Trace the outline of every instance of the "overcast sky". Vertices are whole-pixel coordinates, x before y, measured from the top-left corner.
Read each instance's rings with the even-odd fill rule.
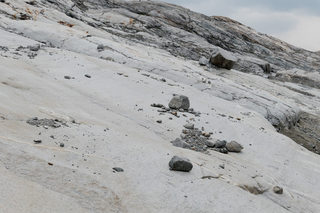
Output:
[[[188,8],[192,10],[212,16],[212,15],[227,16],[253,28],[260,32],[269,34],[295,45],[309,50],[316,51],[320,50],[320,0],[164,0],[164,1],[177,4]]]

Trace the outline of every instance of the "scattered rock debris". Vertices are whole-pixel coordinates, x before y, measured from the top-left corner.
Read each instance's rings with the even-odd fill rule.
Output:
[[[159,108],[158,112],[163,113],[169,113],[177,117],[181,117],[178,114],[178,112],[189,113],[194,115],[197,117],[198,117],[202,114],[200,112],[196,112],[193,108],[189,108],[190,106],[190,104],[189,99],[185,96],[179,96],[175,95],[171,100],[169,103],[169,107],[164,106],[163,104],[155,103],[151,104],[151,107]]]
[[[45,118],[43,119],[39,119],[36,117],[29,119],[26,122],[30,125],[36,126],[39,127],[41,126],[45,128],[46,129],[48,129],[48,127],[54,128],[58,128],[62,126],[62,125],[67,126],[66,123],[62,122],[61,120],[55,119],[49,119]]]
[[[180,138],[176,138],[175,140],[171,141],[172,145],[176,146],[177,147],[189,149],[196,151],[201,152],[208,154],[208,149],[209,149],[226,154],[228,154],[228,152],[239,152],[243,149],[242,145],[234,141],[228,142],[224,140],[214,140],[211,138],[212,132],[208,133],[204,131],[204,128],[199,129],[194,127],[194,124],[189,123],[183,126],[186,128],[182,130],[182,135],[180,135]]]
[[[170,169],[176,171],[188,172],[192,170],[193,166],[189,159],[184,158],[176,156],[175,156],[170,160],[169,165]]]

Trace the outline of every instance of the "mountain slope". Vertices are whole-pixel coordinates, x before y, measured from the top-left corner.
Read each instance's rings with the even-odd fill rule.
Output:
[[[3,175],[1,179],[0,212],[118,212],[318,212],[320,207],[318,178],[320,174],[319,155],[309,151],[277,131],[278,126],[296,127],[301,113],[319,116],[320,89],[289,80],[285,76],[304,75],[307,82],[309,75],[317,76],[318,56],[258,33],[240,24],[225,18],[204,16],[171,4],[155,2],[97,1],[78,1],[58,0],[25,2],[21,0],[7,0],[0,6],[0,95],[2,100],[0,106],[0,158]],[[244,149],[241,153],[224,154],[211,150],[207,153],[197,152],[172,146],[171,141],[179,137],[184,125],[190,122],[203,131],[212,133],[212,139],[235,140],[243,145]],[[237,69],[244,71],[247,66],[252,68],[255,74],[200,65],[197,60],[202,56],[207,57],[218,46],[233,52],[242,60]],[[173,114],[160,112],[150,104],[155,103],[168,104],[174,93],[188,96],[192,107],[198,113],[177,112],[178,117]],[[168,162],[175,155],[189,158],[194,166],[190,173],[181,173],[168,170]],[[42,125],[34,126],[26,122],[33,117],[55,119],[58,126]],[[274,70],[268,77],[254,66],[258,59],[271,64]],[[281,186],[285,190],[282,195],[274,194],[273,186]],[[121,167],[125,171],[120,173],[113,172],[113,167]],[[9,183],[16,187],[13,194]],[[33,140],[42,140],[37,145]]]

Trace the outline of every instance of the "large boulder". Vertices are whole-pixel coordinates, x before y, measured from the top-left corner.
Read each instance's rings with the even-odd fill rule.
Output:
[[[231,53],[221,49],[218,49],[212,54],[210,60],[211,64],[212,64],[220,68],[222,68],[226,69],[231,70],[236,62],[237,62],[237,58]]]
[[[189,159],[183,158],[176,156],[175,156],[170,160],[169,165],[170,169],[175,171],[190,172],[193,167],[193,166]]]
[[[188,110],[190,106],[189,98],[185,96],[181,95],[175,95],[171,100],[169,103],[169,108],[174,109],[181,109]]]

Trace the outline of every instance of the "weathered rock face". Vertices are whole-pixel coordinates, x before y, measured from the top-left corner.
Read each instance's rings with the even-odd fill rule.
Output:
[[[259,33],[248,27],[240,23],[225,17],[214,16],[210,17],[194,12],[178,6],[161,2],[145,1],[140,2],[134,1],[100,1],[88,0],[81,4],[76,1],[74,1],[81,10],[85,4],[87,8],[94,9],[103,7],[113,13],[117,13],[132,19],[132,23],[125,25],[117,25],[124,33],[109,28],[108,31],[117,35],[132,39],[140,42],[147,43],[151,42],[169,51],[174,55],[182,56],[189,59],[198,60],[201,56],[205,56],[209,58],[212,51],[219,47],[232,52],[237,53],[241,56],[248,56],[266,60],[271,66],[280,67],[284,69],[298,68],[310,71],[319,70],[320,64],[320,56],[314,52],[307,51],[293,46],[270,36]],[[115,26],[111,23],[107,23],[99,22],[95,25],[100,25]],[[75,7],[69,10],[71,13],[80,13]]]
[[[232,54],[226,51],[220,50],[216,50],[212,55],[210,59],[211,64],[212,64],[220,68],[224,68],[229,70],[232,69],[237,60]]]

